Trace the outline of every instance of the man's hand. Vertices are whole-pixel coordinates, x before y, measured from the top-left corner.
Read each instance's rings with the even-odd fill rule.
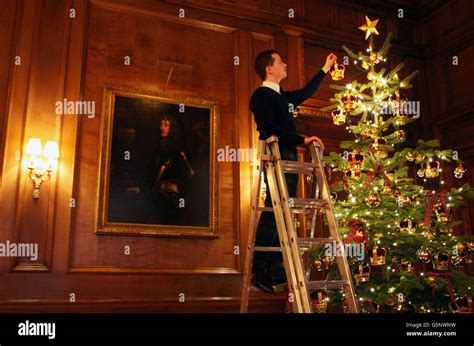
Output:
[[[332,65],[336,62],[337,58],[337,57],[335,54],[331,53],[327,56],[325,65],[322,68],[322,70],[326,73],[328,72]]]
[[[305,137],[304,143],[305,145],[309,145],[313,142],[316,142],[320,146],[322,151],[324,151],[324,147],[323,143],[321,139],[315,136]]]

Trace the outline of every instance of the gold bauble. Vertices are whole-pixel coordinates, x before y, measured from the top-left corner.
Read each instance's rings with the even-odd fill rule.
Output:
[[[394,136],[397,138],[402,138],[406,136],[406,132],[402,129],[400,130],[398,130],[394,132]]]
[[[461,179],[466,171],[466,170],[462,164],[459,164],[454,171],[454,174],[457,179]]]
[[[440,170],[440,165],[439,161],[431,161],[433,162],[428,162],[426,165],[425,174],[426,178],[435,178],[439,176]]]
[[[411,162],[415,160],[415,156],[413,152],[408,152],[406,155],[406,159]]]
[[[410,197],[406,196],[399,196],[396,201],[398,206],[400,207],[404,207],[410,204],[411,200]]]
[[[370,207],[375,207],[379,205],[380,204],[380,200],[378,196],[374,194],[370,193],[365,199],[366,204]]]

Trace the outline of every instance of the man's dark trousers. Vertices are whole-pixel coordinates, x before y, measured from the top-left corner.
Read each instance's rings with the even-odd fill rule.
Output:
[[[253,273],[266,273],[267,279],[276,284],[286,281],[286,277],[283,265],[282,255],[281,252],[254,252]],[[255,246],[280,246],[275,217],[273,212],[262,212],[257,226]],[[289,197],[296,197],[298,178],[298,174],[285,174],[285,178],[287,186]],[[283,160],[297,161],[297,152],[295,147],[293,150],[280,145],[280,153]],[[271,195],[266,175],[265,167],[264,170],[264,179],[266,187],[265,207],[272,207]]]

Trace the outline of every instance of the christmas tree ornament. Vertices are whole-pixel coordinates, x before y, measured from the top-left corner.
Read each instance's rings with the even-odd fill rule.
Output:
[[[460,164],[455,168],[454,172],[454,176],[458,179],[461,179],[465,173],[466,171],[466,170],[462,164]]]
[[[367,140],[369,137],[370,139],[370,131],[369,129],[365,129],[363,130],[362,130],[360,134],[362,139]]]
[[[399,257],[395,255],[393,257],[392,255],[391,262],[393,264],[398,264],[399,262]]]
[[[431,161],[433,162],[428,162],[426,165],[425,174],[426,178],[435,178],[439,176],[440,170],[440,162],[438,161]]]
[[[396,299],[392,298],[394,297],[388,296],[386,299],[386,305],[390,307],[393,307],[396,303]]]
[[[371,149],[371,152],[375,154],[376,153],[378,153],[381,158],[385,158],[388,157],[388,153],[386,150],[380,149],[380,146],[382,146],[386,145],[387,142],[386,139],[382,138],[374,138],[374,142]]]
[[[408,161],[413,162],[415,159],[415,154],[412,152],[408,152],[406,155],[407,162]]]
[[[359,262],[358,264],[357,262],[354,271],[355,278],[357,283],[366,282],[370,281],[370,273],[371,269],[369,264],[367,263]]]
[[[332,256],[324,256],[321,261],[325,270],[327,270],[334,264],[335,260],[336,259]]]
[[[329,71],[333,80],[338,81],[343,79],[344,78],[344,74],[345,68],[344,64],[338,64],[336,61],[331,67]]]
[[[363,243],[366,238],[363,229],[357,229],[354,234],[353,239],[356,243]]]
[[[369,57],[370,63],[373,66],[379,63],[380,62],[380,58],[378,53],[376,52],[372,52]]]
[[[353,111],[355,106],[354,105],[357,100],[357,98],[353,95],[349,93],[350,94],[346,94],[340,98],[343,104],[345,112],[349,112]]]
[[[385,265],[386,263],[386,258],[387,252],[385,248],[374,247],[371,252],[370,255],[370,262],[372,266],[376,266]]]
[[[399,223],[400,231],[403,232],[407,232],[411,234],[411,233],[415,232],[417,227],[418,227],[418,223],[416,221],[409,219],[405,219]]]
[[[343,314],[344,313],[348,313],[350,312],[349,307],[349,306],[348,302],[346,298],[345,297],[342,301]]]
[[[451,262],[453,266],[457,267],[461,267],[463,262],[463,258],[459,255],[452,255],[451,258]]]
[[[323,265],[321,260],[317,259],[313,262],[313,268],[317,270],[318,271],[322,271]]]
[[[425,171],[426,170],[422,167],[423,168],[418,169],[417,174],[419,177],[424,177]]]
[[[418,163],[420,163],[424,161],[425,157],[425,155],[421,153],[417,153],[415,157],[415,161]]]
[[[433,255],[433,261],[432,259],[434,269],[440,271],[447,271],[449,268],[449,260],[450,256],[448,254],[444,253],[441,253]]]
[[[401,195],[397,197],[396,202],[399,208],[400,207],[404,207],[408,206],[411,202],[411,201],[410,197]]]
[[[353,171],[348,169],[344,171],[346,177],[352,177],[358,179],[356,178],[360,178],[360,173],[361,173],[360,169],[359,171]]]
[[[413,271],[413,265],[411,261],[404,259],[403,258],[400,262],[399,267],[400,272],[405,273],[412,273]]]
[[[462,242],[458,242],[456,245],[456,253],[461,256],[463,257],[467,255],[468,251],[468,248],[467,243]]]
[[[380,199],[377,195],[370,193],[365,199],[365,203],[370,207],[377,207],[380,203]]]
[[[446,222],[450,221],[451,218],[449,206],[448,208],[447,205],[442,203],[436,203],[434,207],[436,217],[438,222]]]
[[[338,126],[345,124],[347,116],[345,111],[340,109],[335,109],[337,110],[333,110],[332,113],[333,123]]]
[[[382,193],[386,195],[391,195],[395,194],[395,192],[392,188],[391,185],[387,184],[386,184],[383,189]]]
[[[375,138],[374,140],[374,144],[373,146],[377,147],[382,146],[387,144],[387,140],[384,138]]]
[[[397,138],[404,138],[406,135],[406,131],[402,129],[401,129],[399,130],[398,130],[394,132],[394,136]],[[408,161],[412,161],[414,160],[410,160]]]
[[[428,263],[431,261],[432,257],[432,253],[429,249],[425,249],[421,248],[417,253],[417,255],[418,259],[424,263]]]
[[[362,169],[362,164],[364,160],[364,156],[361,152],[359,148],[358,148],[354,150],[354,152],[348,155],[348,169],[352,172],[355,174],[353,176],[359,177]]]
[[[472,297],[466,295],[461,297],[457,297],[455,300],[455,305],[456,307],[458,312],[463,313],[469,313],[474,312],[474,307],[472,299]]]
[[[378,30],[377,32],[376,26],[378,23],[379,19],[378,19],[371,21],[368,16],[365,16],[366,22],[367,23],[359,27],[360,30],[365,31],[366,35],[365,39],[367,40],[371,35],[376,34],[374,35],[379,35]]]
[[[327,293],[322,291],[317,291],[319,292],[313,292],[310,294],[312,305],[314,312],[319,313],[324,313],[327,311],[328,301],[328,295]]]

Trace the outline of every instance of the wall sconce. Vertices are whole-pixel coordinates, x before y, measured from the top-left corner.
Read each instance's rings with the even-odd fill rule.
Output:
[[[51,141],[47,141],[43,152],[42,147],[41,140],[37,138],[30,138],[26,148],[27,169],[29,170],[29,176],[34,184],[34,189],[33,196],[35,199],[39,198],[41,184],[49,180],[52,172],[57,170],[59,154],[58,143]]]

